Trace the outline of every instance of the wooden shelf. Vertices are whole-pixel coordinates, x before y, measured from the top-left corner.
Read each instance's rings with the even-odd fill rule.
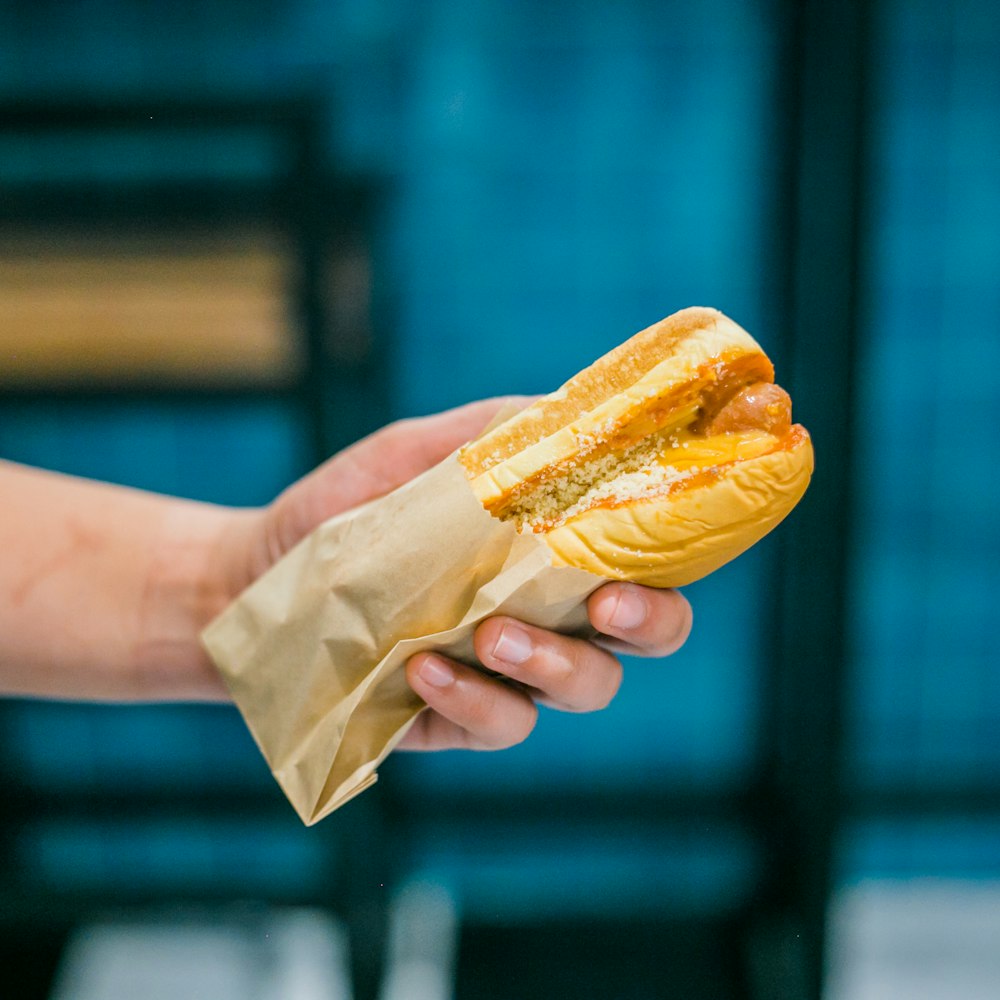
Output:
[[[58,240],[42,230],[5,237],[0,244],[0,388],[51,388],[159,383],[179,387],[239,385],[284,386],[295,380],[302,370],[301,339],[292,331],[292,257],[276,234],[256,231],[111,236],[59,235]]]

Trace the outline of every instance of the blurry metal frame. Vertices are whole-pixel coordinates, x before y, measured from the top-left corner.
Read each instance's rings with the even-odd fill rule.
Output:
[[[138,180],[111,185],[90,179],[37,183],[0,179],[0,224],[130,226],[261,223],[283,227],[288,233],[296,266],[295,286],[290,293],[306,363],[300,378],[285,388],[238,385],[165,388],[156,384],[124,387],[17,388],[0,390],[0,413],[5,401],[60,399],[80,403],[135,398],[177,401],[278,396],[301,408],[310,430],[314,462],[386,422],[383,353],[368,333],[359,338],[337,318],[357,319],[357,305],[334,302],[330,266],[339,257],[355,267],[359,253],[371,261],[376,182],[335,174],[329,169],[324,137],[328,124],[326,102],[306,94],[285,99],[132,99],[125,101],[24,101],[0,103],[0,134],[42,136],[67,132],[151,134],[161,128],[189,128],[217,135],[233,129],[252,129],[283,143],[284,166],[275,176],[249,181]],[[248,820],[291,815],[280,794],[162,795],[124,789],[50,802],[5,767],[0,743],[0,851],[0,928],[4,936],[5,976],[20,972],[23,997],[43,996],[64,934],[86,914],[167,901],[167,895],[154,887],[129,894],[66,893],[57,898],[37,899],[11,869],[17,832],[36,818],[208,815],[244,816]],[[349,821],[326,831],[337,836],[338,870],[306,897],[282,900],[294,904],[324,904],[345,914],[354,940],[366,943],[351,950],[357,999],[374,996],[380,970],[384,908],[367,889],[384,848],[382,823],[371,802],[354,807]],[[0,719],[17,705],[0,705]],[[186,898],[183,886],[168,898]]]
[[[742,914],[719,914],[739,922],[745,995],[759,1000],[820,1000],[826,961],[826,935],[836,836],[849,804],[842,794],[847,628],[848,545],[854,489],[852,404],[861,289],[867,130],[870,126],[867,84],[871,62],[871,26],[877,5],[854,0],[840,6],[818,0],[777,4],[781,59],[773,103],[784,124],[784,142],[778,151],[779,189],[774,192],[773,240],[769,270],[777,285],[772,304],[782,342],[773,356],[817,445],[817,473],[809,493],[775,538],[775,561],[762,588],[768,621],[758,659],[765,665],[760,703],[762,743],[754,781],[745,789],[722,793],[690,788],[594,798],[582,793],[520,795],[514,804],[484,792],[456,803],[446,795],[422,797],[421,816],[481,815],[530,822],[544,816],[586,822],[612,816],[626,826],[631,822],[682,823],[692,830],[735,820],[749,825],[759,842],[763,860],[758,889]],[[420,822],[411,802],[398,802],[401,823]]]

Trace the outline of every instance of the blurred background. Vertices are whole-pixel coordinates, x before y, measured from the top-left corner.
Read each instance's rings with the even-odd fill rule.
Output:
[[[20,997],[400,998],[793,998],[995,997],[1000,975],[1000,691],[994,605],[1000,561],[1000,399],[993,367],[1000,358],[1000,13],[988,0],[528,2],[524,0],[244,0],[211,4],[33,0],[0,4],[0,457],[223,504],[261,505],[326,455],[389,420],[500,393],[547,391],[633,332],[690,303],[720,307],[761,340],[817,444],[818,472],[807,499],[772,539],[689,591],[697,621],[692,641],[668,662],[629,662],[619,699],[593,718],[545,714],[529,742],[502,755],[393,756],[377,786],[313,829],[304,829],[278,792],[234,709],[193,706],[123,707],[10,702],[0,705],[0,993]]]

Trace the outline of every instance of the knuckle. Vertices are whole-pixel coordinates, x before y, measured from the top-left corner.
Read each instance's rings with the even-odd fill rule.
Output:
[[[560,638],[557,646],[546,659],[545,679],[547,683],[561,690],[572,691],[584,682],[588,667],[588,643],[576,640]]]
[[[469,745],[492,750],[506,749],[524,741],[533,730],[537,719],[537,708],[529,698],[506,686],[503,682],[494,680],[483,685],[467,706],[463,723],[468,736]]]
[[[539,710],[531,701],[526,699],[524,703],[524,710],[517,725],[512,728],[504,747],[508,748],[523,743],[530,735],[535,727]]]
[[[601,652],[590,643],[579,642],[571,644],[566,654],[559,659],[562,666],[561,679],[568,694],[572,695],[573,702],[585,702],[592,700],[588,695],[593,684],[592,659]]]
[[[591,682],[580,700],[583,709],[591,711],[599,711],[608,707],[618,693],[622,680],[622,667],[619,661],[608,654],[600,669],[594,672]]]
[[[690,606],[686,600],[678,599],[673,604],[669,613],[662,616],[659,632],[659,643],[660,655],[667,655],[677,650],[686,640],[690,632],[692,624],[692,614]]]
[[[581,711],[597,711],[607,707],[618,692],[622,679],[622,666],[615,656],[588,642],[573,643],[563,661],[567,666],[568,680],[563,689],[563,701]]]
[[[375,432],[372,436],[372,440],[377,440],[380,444],[387,445],[393,445],[406,438],[408,435],[413,423],[413,418],[404,418],[392,422],[384,426]]]
[[[537,706],[525,699],[522,709],[515,714],[509,713],[500,724],[486,727],[475,740],[480,747],[490,750],[502,750],[511,748],[522,743],[529,737],[535,726],[537,718]]]
[[[465,706],[463,723],[468,730],[478,733],[486,733],[496,727],[494,721],[497,714],[497,695],[494,682],[479,685],[474,697],[470,698]]]
[[[605,683],[603,694],[597,706],[598,710],[607,708],[617,695],[620,689],[623,678],[623,666],[617,658],[611,657],[608,669],[604,671]]]

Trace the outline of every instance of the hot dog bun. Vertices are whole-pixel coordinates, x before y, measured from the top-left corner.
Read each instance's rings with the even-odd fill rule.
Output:
[[[813,467],[812,445],[806,429],[792,424],[789,396],[775,384],[772,363],[749,334],[715,309],[689,308],[645,329],[589,366],[564,385],[465,447],[459,455],[477,499],[495,516],[514,521],[520,531],[534,531],[554,552],[554,561],[605,576],[658,587],[682,586],[706,575],[753,545],[787,515],[805,492]]]

